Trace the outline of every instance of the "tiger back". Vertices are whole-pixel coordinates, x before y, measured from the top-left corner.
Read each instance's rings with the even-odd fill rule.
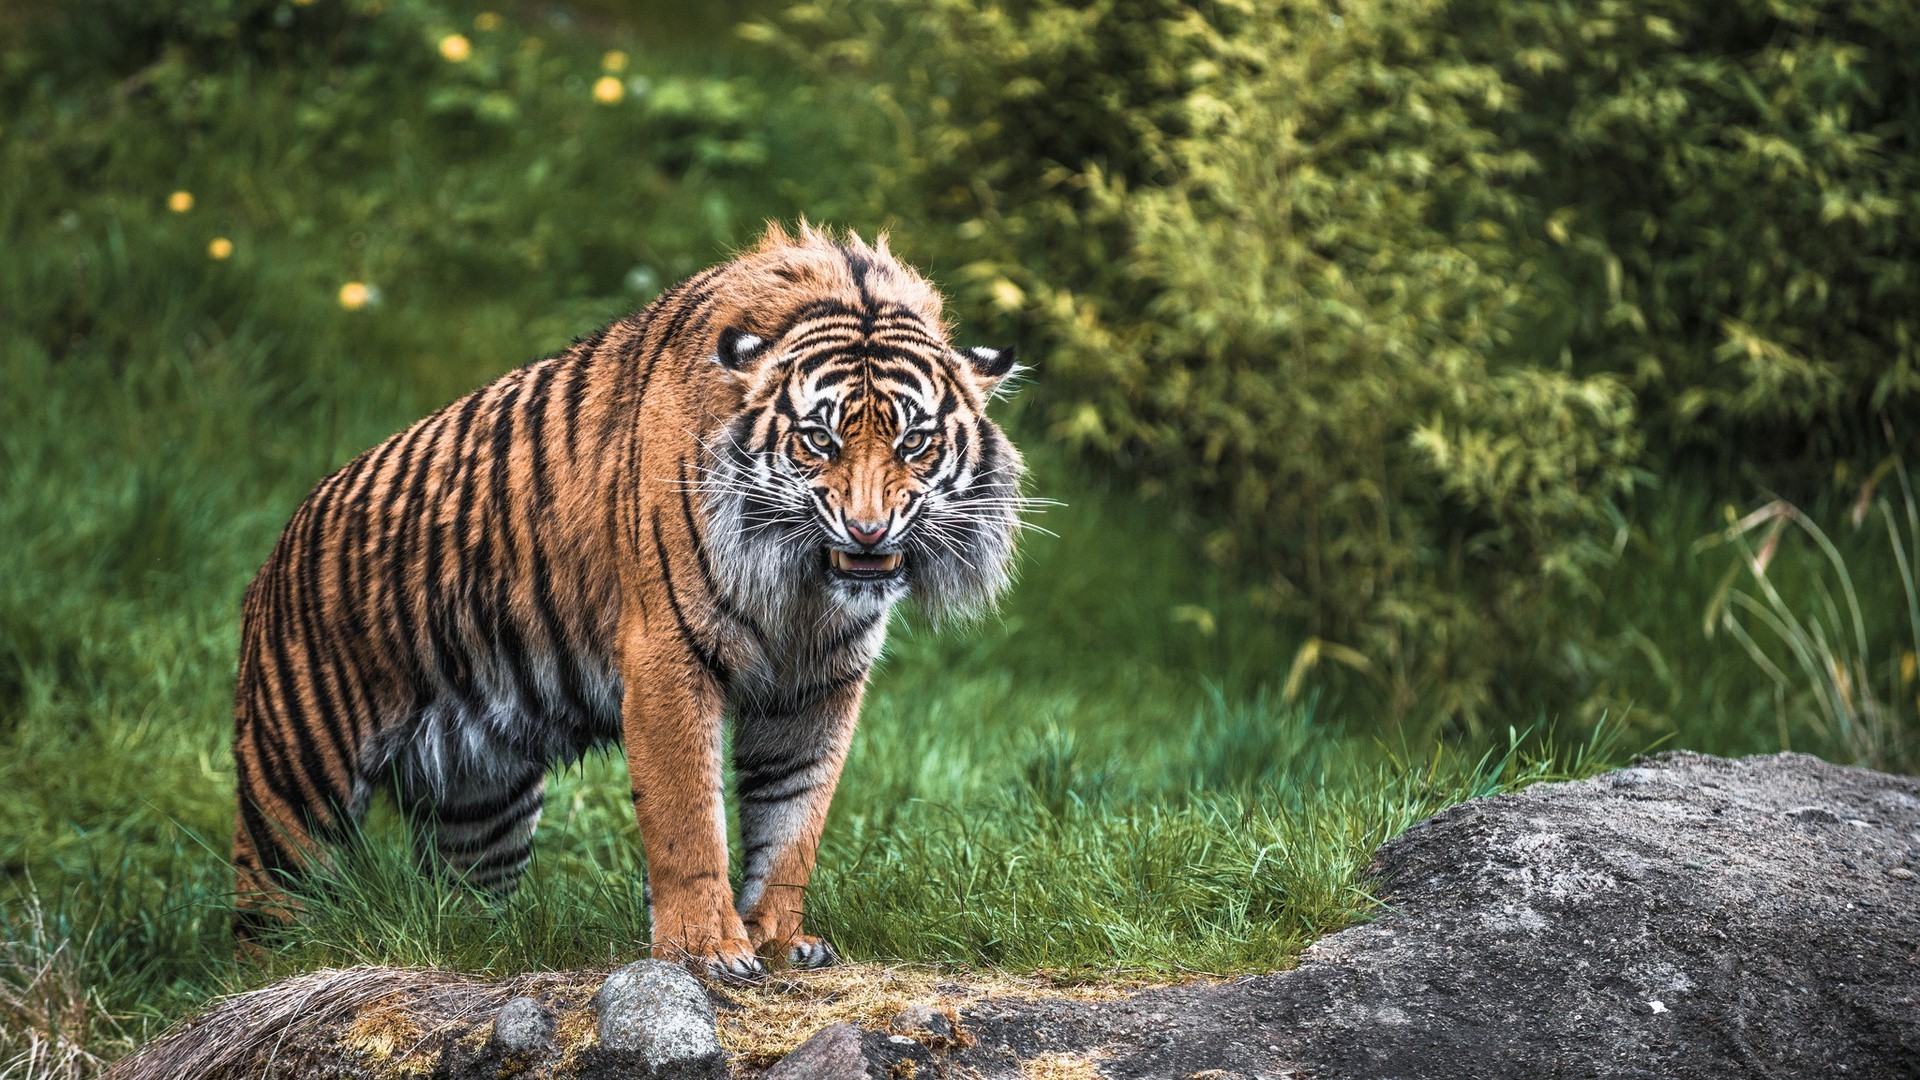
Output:
[[[696,276],[561,354],[518,368],[373,447],[321,482],[298,509],[245,597],[234,741],[239,802],[235,850],[241,936],[294,912],[289,883],[350,832],[379,788],[392,791],[424,860],[486,891],[510,892],[527,865],[548,768],[619,741],[645,851],[653,953],[738,979],[762,973],[762,959],[812,966],[833,962],[832,947],[802,931],[802,897],[890,609],[906,596],[937,618],[983,611],[1007,585],[1021,505],[1021,457],[984,410],[995,387],[1015,369],[1011,350],[953,348],[934,287],[877,245],[803,226],[794,237],[772,227],[755,250]],[[737,897],[728,875],[721,727],[731,721],[744,867]]]

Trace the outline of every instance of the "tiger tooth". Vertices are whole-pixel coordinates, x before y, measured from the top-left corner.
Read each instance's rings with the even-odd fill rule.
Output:
[[[830,564],[836,569],[851,574],[870,574],[889,573],[899,568],[905,556],[901,553],[864,555],[828,548]]]

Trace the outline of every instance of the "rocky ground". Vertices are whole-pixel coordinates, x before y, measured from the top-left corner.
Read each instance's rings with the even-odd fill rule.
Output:
[[[1033,987],[872,970],[816,977],[744,993],[706,992],[676,968],[644,962],[607,979],[554,975],[486,985],[450,975],[369,971],[322,973],[231,1000],[120,1065],[121,1078],[258,1076],[331,1077],[714,1077],[761,1074],[769,1080],[908,1076],[1047,1077],[1871,1077],[1920,1075],[1920,782],[1785,754],[1734,761],[1673,752],[1608,775],[1464,804],[1439,814],[1382,848],[1376,861],[1388,910],[1375,922],[1322,939],[1293,971],[1215,983],[1060,994]],[[770,1056],[820,1029],[776,1063]]]

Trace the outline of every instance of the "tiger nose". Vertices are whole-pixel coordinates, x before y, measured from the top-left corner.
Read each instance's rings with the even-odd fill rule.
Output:
[[[847,519],[845,523],[847,531],[854,541],[864,546],[872,547],[882,542],[888,533],[889,525],[887,521],[865,522]]]

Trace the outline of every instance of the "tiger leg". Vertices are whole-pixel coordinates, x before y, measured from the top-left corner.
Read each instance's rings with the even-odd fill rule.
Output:
[[[624,658],[623,740],[645,854],[654,957],[681,962],[723,979],[751,979],[765,974],[733,906],[730,884],[721,761],[722,697],[717,683],[675,636],[665,642],[641,643]]]
[[[279,673],[243,668],[235,726],[234,753],[238,802],[232,860],[236,878],[233,932],[241,948],[268,926],[289,921],[299,912],[298,901],[287,889],[309,867],[326,862],[328,845],[343,841],[364,815],[371,788],[351,765],[351,740],[331,717],[315,718],[299,693],[287,693],[276,681]]]
[[[787,716],[744,713],[736,722],[734,758],[740,805],[744,870],[739,906],[749,939],[760,954],[798,967],[824,967],[840,959],[829,943],[801,932],[805,890],[813,869],[830,802],[842,770],[857,717],[863,680],[857,679],[831,692],[810,710]]]
[[[418,797],[404,802],[421,860],[483,892],[503,897],[514,892],[531,857],[532,839],[543,809],[545,770],[535,763],[524,762],[500,775],[476,779],[452,788],[437,798]]]

